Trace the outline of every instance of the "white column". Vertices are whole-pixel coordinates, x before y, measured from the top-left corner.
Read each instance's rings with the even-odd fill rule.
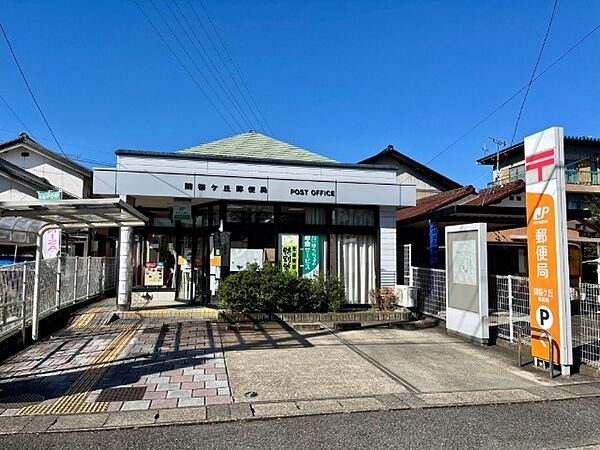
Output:
[[[396,236],[396,211],[395,207],[381,206],[379,216],[379,245],[380,267],[380,287],[394,287],[397,281]]]
[[[132,245],[133,229],[130,227],[120,227],[119,252],[119,266],[117,292],[117,305],[119,310],[129,310],[131,305],[131,290],[132,284],[131,257],[132,253],[131,249]]]

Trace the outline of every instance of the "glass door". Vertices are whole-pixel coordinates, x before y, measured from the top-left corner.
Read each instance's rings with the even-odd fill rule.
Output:
[[[210,275],[209,274],[209,236],[198,236],[195,241],[195,253],[194,253],[192,277],[193,281],[193,302],[199,304],[204,305],[208,304],[209,297],[208,296]]]
[[[190,235],[179,238],[178,247],[177,262],[175,274],[177,282],[177,300],[185,302],[191,302],[193,298],[192,267],[193,253],[193,239]]]

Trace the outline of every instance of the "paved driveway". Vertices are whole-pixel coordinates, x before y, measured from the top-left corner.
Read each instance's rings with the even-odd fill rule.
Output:
[[[566,380],[548,382],[546,372],[516,368],[515,355],[497,347],[479,347],[448,335],[440,328],[408,331],[396,329],[375,328],[333,333],[326,330],[301,333],[284,324],[268,323],[253,329],[247,324],[238,329],[222,326],[220,330],[232,394],[236,402],[317,399],[412,393],[417,394],[517,389],[561,383]],[[255,397],[246,396],[248,392],[257,392]]]

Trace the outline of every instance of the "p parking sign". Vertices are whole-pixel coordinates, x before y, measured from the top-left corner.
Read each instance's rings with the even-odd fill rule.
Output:
[[[554,352],[554,363],[567,366],[572,364],[571,313],[570,315],[568,251],[566,236],[566,205],[563,136],[562,128],[554,127],[525,138],[526,199],[530,310],[532,327],[541,329],[551,336],[557,347]],[[532,331],[531,347],[533,356],[543,360],[549,360],[549,350],[540,332]]]

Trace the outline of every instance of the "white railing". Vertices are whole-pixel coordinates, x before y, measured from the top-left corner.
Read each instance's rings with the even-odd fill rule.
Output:
[[[435,269],[415,267],[411,267],[411,279],[413,287],[417,288],[417,307],[421,313],[442,319],[445,319],[446,313],[446,271],[442,269]]]
[[[527,277],[503,275],[490,275],[488,284],[489,300],[489,322],[497,337],[516,343],[519,331],[523,330],[525,338],[524,344],[529,345],[530,321],[529,284]],[[580,283],[579,291],[571,289],[572,334],[574,353],[579,360],[586,364],[600,367],[600,284]],[[412,285],[417,288],[418,309],[421,313],[445,320],[446,301],[445,280],[445,270],[411,267]]]
[[[40,318],[45,317],[62,308],[103,294],[116,287],[116,277],[117,263],[116,258],[102,257],[63,257],[42,260],[40,267],[40,287],[39,304]],[[26,262],[7,266],[0,267],[0,339],[19,330],[25,329],[31,322],[33,306],[33,290],[35,275],[35,262]]]
[[[529,286],[528,277],[496,275],[490,275],[488,285],[488,291],[489,315],[490,327],[495,327],[498,337],[508,340],[515,343],[520,329],[528,329],[530,320],[529,295]]]
[[[580,357],[582,362],[598,367],[600,367],[600,285],[596,284],[580,283],[580,290],[578,298],[571,302],[572,314],[572,328],[573,344]]]

